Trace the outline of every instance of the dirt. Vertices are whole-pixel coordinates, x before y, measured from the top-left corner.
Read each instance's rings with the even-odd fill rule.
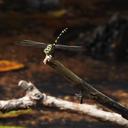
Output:
[[[104,23],[109,16],[118,11],[125,16],[128,12],[127,8],[122,8],[125,3],[122,2],[122,6],[120,5],[119,0],[113,2],[109,1],[91,0],[87,2],[81,0],[80,2],[69,0],[69,2],[64,1],[64,7],[69,7],[72,5],[76,5],[71,10],[66,16],[60,18],[50,17],[45,14],[47,16],[42,16],[42,13],[37,13],[24,14],[20,12],[1,12],[1,20],[2,26],[0,38],[0,59],[14,60],[24,64],[26,68],[20,70],[0,73],[0,100],[22,97],[24,93],[17,85],[20,80],[25,80],[33,82],[41,91],[53,96],[64,98],[65,96],[69,96],[69,100],[76,102],[78,102],[75,96],[74,96],[77,90],[72,87],[71,83],[64,78],[58,74],[52,69],[46,65],[42,63],[44,56],[42,50],[37,48],[31,47],[25,47],[17,45],[16,46],[16,42],[22,40],[27,39],[46,42],[48,43],[55,40],[54,32],[55,32],[57,28],[61,28],[66,26],[79,26],[84,23],[89,21],[91,23],[95,25]],[[128,98],[128,69],[127,62],[118,64],[110,62],[95,60],[85,55],[71,55],[59,52],[55,55],[62,63],[73,71],[80,76],[86,80],[98,89],[113,98],[127,107],[128,101],[127,96]],[[1,118],[0,121],[0,125],[17,125],[24,126],[32,128],[48,127],[57,128],[61,127],[64,128],[78,128],[76,127],[83,128],[83,127],[90,128],[121,128],[121,126],[118,126],[109,122],[106,122],[81,114],[50,109],[45,107],[43,111],[33,110],[32,113],[28,114],[21,115],[17,117]],[[108,4],[112,4],[109,8]]]

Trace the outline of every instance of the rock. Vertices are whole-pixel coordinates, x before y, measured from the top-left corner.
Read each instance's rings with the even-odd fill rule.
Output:
[[[82,41],[85,48],[85,54],[86,54],[93,57],[93,58],[106,60],[106,59],[119,61],[126,60],[126,59],[128,55],[128,38],[127,40],[128,34],[128,20],[122,17],[121,18],[118,14],[114,14],[106,24],[96,27],[90,35],[91,36],[87,37],[83,36],[81,40],[80,38],[80,42]]]

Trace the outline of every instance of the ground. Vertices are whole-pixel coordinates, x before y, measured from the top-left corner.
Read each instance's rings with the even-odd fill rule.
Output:
[[[42,16],[42,13],[34,14],[27,14],[12,12],[1,13],[1,27],[2,29],[0,37],[0,60],[13,60],[24,64],[25,68],[20,70],[5,72],[0,73],[0,99],[6,99],[17,98],[23,96],[24,92],[17,86],[19,80],[25,80],[33,82],[41,91],[53,96],[59,97],[63,98],[68,97],[67,99],[75,102],[79,102],[74,95],[76,93],[76,89],[72,88],[72,84],[64,78],[58,74],[52,69],[46,65],[43,65],[43,60],[44,56],[42,50],[37,48],[31,47],[23,47],[15,44],[16,42],[21,40],[28,39],[39,41],[47,42],[48,43],[56,38],[54,35],[55,29],[61,27],[68,25],[69,26],[79,26],[80,23],[84,23],[85,21],[89,21],[95,25],[103,23],[112,14],[119,10],[124,16],[128,13],[127,9],[120,7],[117,0],[117,4],[112,3],[108,1],[113,5],[108,12],[105,5],[105,4],[96,0],[91,0],[91,2],[84,3],[81,9],[84,9],[85,6],[89,8],[85,9],[90,12],[88,14],[85,10],[86,13],[81,16],[79,10],[75,10],[76,12],[76,18],[72,10],[70,15],[66,17],[62,18],[57,18],[50,16]],[[128,86],[128,69],[127,62],[118,64],[119,63],[108,62],[96,60],[93,59],[84,55],[80,55],[70,56],[64,53],[58,52],[56,56],[63,64],[90,83],[95,87],[109,96],[113,98],[127,107],[128,101],[128,92],[127,94]],[[80,128],[84,127],[89,128],[122,128],[116,125],[109,122],[104,122],[85,115],[71,112],[61,111],[57,109],[43,108],[43,111],[37,110],[33,110],[25,114],[19,114],[19,117],[15,116],[1,117],[0,121],[0,125],[15,125],[29,127],[33,128],[42,127],[51,128],[49,127],[57,128],[61,127],[63,128],[74,127],[72,128],[78,127]],[[98,10],[98,5],[100,7]],[[106,8],[104,10],[104,5]],[[73,18],[68,18],[71,16]],[[72,2],[71,0],[68,2]],[[102,13],[98,12],[102,11]]]

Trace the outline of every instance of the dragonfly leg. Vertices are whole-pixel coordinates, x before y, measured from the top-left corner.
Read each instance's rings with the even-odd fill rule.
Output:
[[[75,94],[76,97],[80,100],[80,104],[84,103],[83,102],[83,98],[84,98],[81,90],[80,92]]]

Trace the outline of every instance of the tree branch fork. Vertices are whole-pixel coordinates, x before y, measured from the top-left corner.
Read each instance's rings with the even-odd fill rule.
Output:
[[[90,105],[85,103],[83,104],[76,103],[51,96],[47,95],[43,92],[44,93],[40,92],[33,83],[22,80],[18,83],[18,86],[22,88],[26,92],[25,96],[22,97],[17,99],[5,100],[0,100],[0,112],[8,112],[14,110],[18,110],[32,108],[36,108],[36,109],[40,106],[51,107],[55,107],[61,110],[70,110],[75,112],[80,113],[86,114],[93,117],[98,118],[105,121],[109,121],[115,123],[119,125],[128,127],[128,109],[123,106],[107,96],[102,93],[93,87],[74,73],[69,69],[67,68],[61,63],[53,58],[53,53],[54,53],[57,41],[53,44],[46,45],[46,47],[44,50],[45,55],[46,55],[43,61],[44,64],[48,64],[51,68],[55,69],[55,70],[66,78],[70,80],[76,86],[82,90],[84,91],[83,94],[83,96],[88,96],[86,97],[96,101],[106,107],[114,111],[115,112],[111,112],[105,111],[95,105]],[[30,43],[29,43],[30,45],[32,44]]]
[[[98,108],[96,105],[90,105],[85,103],[83,104],[75,103],[58,98],[46,95],[46,94],[39,91],[33,83],[22,80],[18,83],[19,88],[20,87],[26,92],[25,96],[22,97],[17,99],[5,100],[0,100],[0,112],[4,112],[2,113],[8,112],[14,110],[19,110],[31,108],[37,108],[39,104],[43,106],[50,107],[55,107],[62,110],[70,110],[75,112],[80,113],[86,114],[93,117],[98,118],[105,121],[109,121],[117,124],[120,125],[128,127],[128,120],[127,120],[121,116],[121,115],[114,112],[108,112]]]

